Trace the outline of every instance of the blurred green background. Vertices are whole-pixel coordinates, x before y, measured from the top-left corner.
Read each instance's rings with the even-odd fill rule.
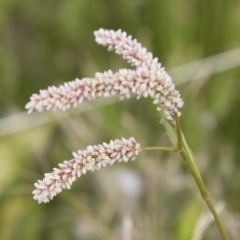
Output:
[[[105,99],[80,105],[75,109],[65,112],[50,112],[27,114],[24,107],[32,94],[51,85],[58,85],[76,78],[90,77],[99,72],[110,69],[115,70],[130,66],[119,56],[94,43],[93,31],[101,28],[125,30],[155,54],[172,76],[185,101],[181,119],[184,133],[197,158],[203,178],[219,211],[231,239],[239,239],[240,233],[240,126],[240,2],[236,0],[191,0],[170,1],[150,0],[98,0],[48,0],[0,0],[0,7],[0,240],[22,240],[29,239],[40,240],[97,239],[130,240],[173,239],[181,240],[220,239],[220,235],[208,212],[188,171],[178,155],[149,152],[141,154],[135,162],[118,164],[84,176],[74,183],[70,191],[65,190],[48,204],[39,204],[32,199],[33,184],[60,162],[71,158],[71,152],[84,148],[90,144],[97,144],[111,139],[134,136],[144,146],[160,145],[165,146],[170,145],[163,126],[159,123],[160,117],[150,99],[130,100]]]

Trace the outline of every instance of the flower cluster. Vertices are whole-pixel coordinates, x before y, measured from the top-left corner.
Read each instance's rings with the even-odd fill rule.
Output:
[[[136,70],[122,69],[115,73],[109,70],[103,73],[96,73],[95,78],[84,78],[80,80],[78,79],[64,84],[59,87],[52,86],[45,90],[40,90],[40,94],[33,94],[26,106],[30,114],[34,109],[40,112],[51,109],[55,110],[58,109],[67,110],[71,105],[75,106],[85,100],[93,100],[97,98],[106,97],[117,95],[122,99],[131,95],[134,94],[139,98],[143,96],[146,97],[150,97],[154,99],[154,103],[163,108],[167,119],[172,120],[175,113],[180,115],[180,110],[184,103],[180,96],[180,93],[176,90],[171,78],[161,66],[157,58],[153,58],[152,53],[147,52],[146,48],[143,48],[140,43],[139,43],[130,36],[120,30],[117,31],[100,29],[100,30],[94,32],[96,38],[96,42],[102,45],[107,46],[109,50],[114,50],[130,63],[132,65],[136,67]]]
[[[132,36],[127,36],[126,32],[124,32],[120,30],[117,31],[100,29],[99,30],[94,32],[95,38],[97,43],[104,46],[108,46],[108,50],[110,51],[115,50],[116,54],[122,55],[123,59],[127,60],[132,66],[139,67],[145,67],[150,68],[153,66],[154,68],[157,64],[160,69],[160,64],[158,64],[158,59],[153,57],[152,53],[148,52],[146,48],[143,48],[141,44],[137,42],[137,40],[136,39],[132,40]]]
[[[123,139],[119,140],[119,139],[110,141],[110,144],[105,143],[97,145],[89,146],[84,150],[80,150],[73,154],[73,159],[64,162],[59,164],[59,168],[54,168],[52,173],[46,173],[44,179],[38,181],[35,185],[36,189],[33,191],[34,199],[40,203],[44,202],[45,203],[50,200],[64,189],[70,189],[73,182],[83,174],[84,174],[88,171],[93,171],[102,167],[104,167],[108,164],[112,165],[115,162],[126,162],[130,160],[134,160],[137,155],[141,152],[141,148],[139,143],[132,137],[128,139],[121,138]]]
[[[89,101],[104,97],[108,97],[118,95],[120,99],[129,98],[132,94],[136,95],[137,99],[144,97],[150,97],[154,99],[153,103],[158,105],[158,109],[163,108],[167,119],[172,121],[174,114],[181,115],[180,110],[184,103],[180,96],[180,93],[176,90],[171,78],[161,66],[157,58],[153,58],[152,52],[151,54],[135,39],[120,30],[117,31],[100,29],[94,32],[97,43],[108,47],[108,50],[114,50],[132,65],[136,69],[121,69],[114,74],[111,70],[101,73],[96,73],[94,78],[84,78],[65,83],[58,87],[52,86],[45,90],[40,90],[39,94],[33,94],[28,102],[25,106],[29,113],[35,110],[39,112],[46,110],[53,110],[60,109],[64,111],[72,106],[76,107],[80,103],[84,101]],[[44,179],[38,181],[35,185],[36,189],[33,191],[34,199],[40,203],[47,202],[59,193],[65,188],[69,189],[75,180],[88,171],[93,171],[112,163],[117,162],[132,160],[142,151],[139,143],[132,137],[131,138],[111,141],[109,144],[105,143],[93,146],[88,146],[86,150],[79,151],[73,154],[74,158],[63,163],[59,164],[59,168],[54,168],[52,173],[46,173]]]

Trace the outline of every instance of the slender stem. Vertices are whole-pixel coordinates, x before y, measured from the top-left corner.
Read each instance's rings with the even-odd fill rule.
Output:
[[[175,113],[175,120],[177,139],[177,145],[174,147],[160,147],[162,146],[146,147],[142,148],[142,150],[154,150],[170,152],[175,152],[180,153],[189,169],[198,187],[204,201],[205,201],[214,217],[216,223],[218,227],[223,240],[228,240],[228,237],[219,217],[217,213],[210,197],[204,184],[199,171],[193,155],[191,151],[181,130],[180,122],[178,117]]]
[[[175,147],[164,147],[160,146],[146,147],[142,148],[142,150],[156,150],[161,151],[172,152],[181,153],[183,148],[182,147],[182,136],[180,124],[179,118],[178,118],[176,114],[175,119],[176,123],[177,139],[177,146]]]
[[[192,162],[191,160],[193,167],[194,165],[194,168],[199,176],[201,179],[201,177],[198,166],[197,165],[195,160],[194,159],[192,152],[189,147],[184,136],[182,132],[181,131],[181,135],[182,143],[184,147],[184,149],[188,156],[191,156]]]
[[[189,169],[198,187],[204,201],[205,201],[213,215],[216,223],[222,236],[223,240],[228,240],[228,237],[219,217],[218,214],[215,209],[210,197],[204,184],[199,171],[196,163],[189,147],[185,139],[183,134],[181,132],[180,124],[177,116],[175,116],[176,123],[177,129],[181,134],[180,133],[181,138],[181,142],[183,149],[184,150],[180,153]]]
[[[141,149],[144,150],[151,150],[149,151],[155,150],[159,151],[172,152],[179,152],[177,147],[164,147],[158,146],[154,146],[152,147],[145,147]]]
[[[224,228],[218,215],[218,214],[215,209],[210,197],[204,184],[197,168],[193,158],[192,159],[192,155],[190,155],[184,151],[181,154],[191,173],[198,187],[204,201],[205,201],[213,215],[215,219],[215,221],[224,240],[228,240],[228,237]],[[186,143],[185,141],[184,146],[184,147],[188,147],[185,145]]]

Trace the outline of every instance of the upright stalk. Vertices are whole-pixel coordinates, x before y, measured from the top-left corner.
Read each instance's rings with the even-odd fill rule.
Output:
[[[199,170],[193,155],[190,149],[182,132],[179,119],[177,115],[175,113],[175,120],[174,124],[176,127],[176,131],[173,131],[175,140],[171,142],[177,143],[175,147],[161,147],[163,146],[145,147],[141,149],[143,150],[156,150],[170,152],[180,153],[185,163],[189,169],[197,185],[203,199],[205,201],[214,217],[216,223],[218,227],[223,240],[229,240],[229,239],[219,217],[217,212],[216,211],[209,195],[201,177]],[[164,126],[169,128],[170,127],[165,124],[170,124],[166,121]],[[172,133],[170,134],[169,132],[168,136],[172,135]]]
[[[176,122],[178,141],[180,141],[181,142],[177,144],[182,147],[182,152],[180,152],[181,155],[184,161],[188,167],[198,187],[202,197],[204,201],[205,201],[213,215],[216,223],[222,236],[223,240],[228,240],[228,237],[221,221],[215,209],[211,199],[204,184],[197,166],[192,153],[181,131],[181,129],[178,117],[177,116],[176,114],[175,118]]]

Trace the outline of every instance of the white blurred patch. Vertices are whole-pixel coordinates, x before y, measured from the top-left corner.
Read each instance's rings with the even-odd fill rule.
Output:
[[[137,202],[139,198],[143,191],[143,186],[140,175],[136,172],[126,167],[118,166],[116,165],[110,168],[106,168],[96,172],[99,183],[104,191],[108,199],[111,203],[115,205],[119,203],[129,207],[132,206],[132,203]]]
[[[132,199],[136,199],[141,195],[142,191],[143,190],[140,176],[135,172],[129,169],[119,169],[116,174],[114,182],[115,181],[123,195],[125,195],[125,197]]]
[[[213,216],[212,215],[209,211],[204,211],[200,216],[195,226],[195,228],[193,234],[192,240],[200,240],[202,239],[205,232],[209,226],[214,220]],[[218,214],[219,214],[224,210],[225,206],[226,205],[222,202],[219,202],[215,207]]]
[[[76,237],[86,239],[90,239],[96,235],[96,228],[95,228],[93,223],[90,219],[86,218],[80,218],[76,223],[74,227],[74,233]]]

